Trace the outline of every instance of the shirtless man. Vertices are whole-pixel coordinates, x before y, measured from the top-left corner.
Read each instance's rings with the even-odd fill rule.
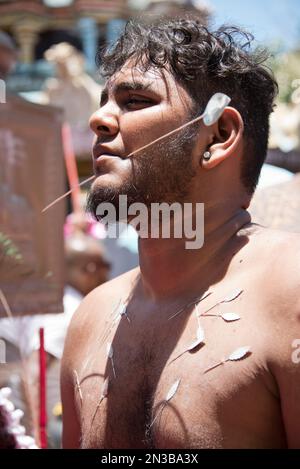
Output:
[[[101,62],[107,81],[98,111],[91,117],[91,126],[97,137],[94,149],[94,166],[97,177],[91,189],[89,205],[94,214],[99,203],[109,201],[116,204],[120,194],[128,195],[128,203],[143,202],[149,206],[153,202],[203,202],[205,206],[204,244],[201,249],[186,249],[185,239],[139,238],[140,267],[97,288],[85,298],[75,315],[68,333],[62,367],[62,395],[64,414],[63,447],[71,448],[295,448],[300,446],[300,371],[299,354],[294,347],[300,335],[300,235],[268,230],[252,223],[247,210],[266,154],[269,120],[277,85],[257,56],[236,42],[233,29],[211,33],[193,21],[173,21],[157,26],[129,25],[114,50],[108,52]],[[206,127],[202,121],[128,158],[129,154],[201,113],[214,92],[224,92],[233,99],[215,124]],[[250,347],[250,352],[242,355],[240,360],[229,360],[211,369],[241,347]],[[199,322],[205,333],[204,342],[190,351],[185,351],[195,340]],[[116,306],[120,301],[127,305],[126,314],[116,320]],[[225,313],[235,313],[240,319],[229,323],[219,316]],[[209,313],[215,316],[197,317],[218,303]],[[109,342],[114,350],[110,359],[107,352]],[[169,391],[176,382],[171,399],[166,401]],[[204,295],[196,307],[189,303]],[[233,301],[220,303],[229,296]]]

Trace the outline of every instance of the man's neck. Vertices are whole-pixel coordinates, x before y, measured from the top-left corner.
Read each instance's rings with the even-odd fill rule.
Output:
[[[236,254],[248,241],[247,236],[240,236],[240,230],[251,222],[251,217],[246,210],[240,209],[224,212],[224,207],[218,207],[210,208],[205,214],[204,243],[201,249],[186,249],[186,239],[161,239],[139,238],[139,253],[141,278],[144,291],[146,296],[156,301],[181,297],[186,299],[200,294],[223,277]]]

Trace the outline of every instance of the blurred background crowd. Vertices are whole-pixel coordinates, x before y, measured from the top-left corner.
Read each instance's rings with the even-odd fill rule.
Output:
[[[217,26],[223,23],[238,24],[253,32],[273,53],[269,63],[279,83],[279,92],[276,109],[272,116],[268,155],[251,208],[254,220],[270,226],[300,231],[300,131],[300,11],[297,1],[271,2],[267,0],[253,1],[250,6],[235,0],[176,0],[170,1],[141,0],[0,0],[0,78],[5,87],[0,96],[0,317],[0,345],[5,343],[5,356],[0,364],[0,387],[11,387],[10,401],[24,412],[23,422],[18,431],[32,435],[40,447],[40,370],[38,357],[42,350],[38,332],[41,327],[44,331],[47,376],[46,383],[47,447],[60,447],[61,411],[59,388],[59,368],[65,335],[69,322],[81,299],[96,286],[138,265],[137,238],[133,229],[124,231],[118,239],[110,239],[101,225],[93,222],[84,212],[87,186],[53,212],[53,218],[44,223],[49,227],[42,236],[37,228],[34,235],[30,235],[42,208],[54,198],[90,176],[92,172],[91,148],[93,135],[87,125],[90,115],[97,109],[103,84],[95,60],[98,48],[113,43],[130,18],[141,17],[149,21],[155,16],[180,16],[184,13],[200,20],[206,26]],[[18,447],[17,442],[8,438],[1,412],[0,398],[0,447]],[[40,285],[46,290],[51,286],[56,306],[50,305],[51,297],[44,293],[44,301],[35,299]],[[43,143],[56,137],[61,151],[56,151],[49,145],[50,153],[44,154]],[[19,209],[19,225],[8,216],[14,207]],[[41,199],[29,191],[34,185],[39,178]],[[28,162],[31,157],[42,169],[35,175]],[[56,261],[51,254],[54,243],[61,254]],[[62,225],[56,234],[50,230],[55,220]],[[12,275],[8,273],[12,260],[18,264]],[[26,272],[17,270],[22,263],[32,267]],[[16,296],[23,287],[23,302],[18,303]],[[61,160],[64,173],[55,179]],[[9,170],[18,165],[23,177]],[[49,127],[40,133],[37,122]],[[26,297],[31,303],[31,310],[26,309]],[[47,113],[50,124],[42,124]],[[42,258],[47,250],[51,259]],[[24,284],[25,275],[32,283]],[[18,274],[23,282],[15,281]],[[28,234],[23,233],[28,223]]]

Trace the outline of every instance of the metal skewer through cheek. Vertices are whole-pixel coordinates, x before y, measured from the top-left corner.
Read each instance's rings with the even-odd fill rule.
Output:
[[[69,195],[73,192],[73,189],[72,189],[60,196],[52,202],[45,207],[42,211],[41,213],[43,213],[49,209],[51,207],[61,200]],[[94,175],[88,178],[80,183],[77,187],[79,187],[92,180],[95,179],[96,176]]]
[[[213,125],[221,116],[225,108],[231,100],[228,96],[223,93],[217,93],[212,96],[208,102],[204,111],[201,115],[195,118],[165,134],[161,136],[147,144],[135,150],[126,156],[130,158],[140,152],[161,141],[166,138],[203,119],[205,125],[208,126]],[[67,196],[72,193],[73,188],[67,192],[56,199],[48,205],[42,210],[42,213]],[[79,186],[83,185],[92,180],[96,178],[95,174],[80,183]]]
[[[137,153],[144,150],[153,145],[193,124],[203,119],[206,126],[210,126],[216,122],[222,114],[225,108],[229,103],[231,99],[226,95],[222,93],[217,93],[212,96],[208,102],[204,111],[201,115],[195,118],[165,134],[161,136],[147,144],[132,152],[127,156],[129,158],[133,156]]]
[[[141,147],[127,155],[127,158],[129,158],[140,152],[161,141],[171,136],[189,126],[199,121],[204,118],[204,112],[202,115],[195,118],[182,125],[171,131],[161,136],[147,144]]]

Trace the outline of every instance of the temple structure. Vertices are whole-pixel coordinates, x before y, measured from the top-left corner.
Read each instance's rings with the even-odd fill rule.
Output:
[[[45,51],[55,43],[68,42],[82,51],[86,58],[88,69],[92,71],[95,66],[95,57],[98,46],[104,43],[113,41],[126,21],[137,13],[149,11],[154,14],[168,14],[172,16],[186,10],[206,22],[208,17],[208,9],[198,1],[180,0],[164,1],[134,0],[20,0],[0,0],[0,29],[10,34],[14,39],[20,50],[20,62],[29,65],[42,58]]]
[[[20,61],[24,64],[32,64],[37,60],[42,59],[45,51],[55,43],[68,42],[83,51],[90,69],[94,68],[95,55],[99,44],[107,39],[112,40],[112,31],[116,30],[119,25],[123,25],[124,21],[129,18],[129,11],[126,0],[29,0],[25,1],[13,0],[8,1],[2,0],[0,4],[0,28],[12,36],[20,50]]]
[[[124,27],[127,20],[135,16],[147,18],[166,16],[173,17],[188,13],[191,17],[200,19],[204,25],[208,22],[209,11],[202,0],[30,0],[0,0],[0,31],[9,35],[18,52],[18,65],[6,81],[8,91],[21,94],[27,99],[40,104],[49,104],[63,108],[65,113],[65,118],[71,126],[74,148],[77,158],[80,176],[88,176],[91,172],[91,163],[90,152],[92,135],[88,128],[88,120],[91,113],[98,106],[101,82],[95,59],[99,48],[115,41]],[[79,72],[74,65],[80,63],[82,56],[83,62]],[[80,98],[75,102],[74,93]],[[79,110],[75,107],[78,102]]]

